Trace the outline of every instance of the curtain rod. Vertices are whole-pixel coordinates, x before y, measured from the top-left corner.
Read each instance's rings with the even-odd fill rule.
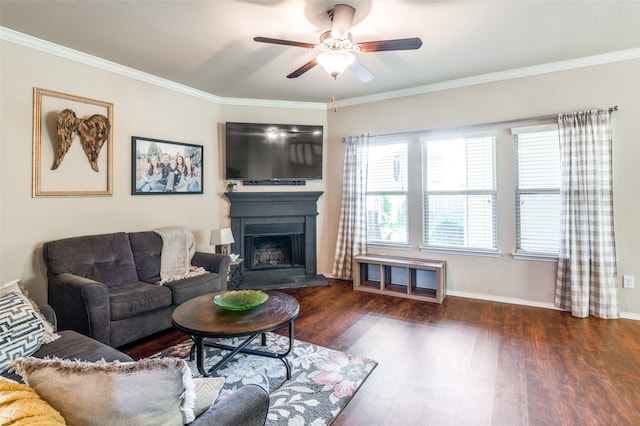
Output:
[[[481,127],[519,123],[517,122],[535,121],[539,121],[555,119],[557,118],[559,114],[555,114],[551,115],[547,115],[516,119],[470,125],[460,126],[453,126],[445,128],[426,130],[383,134],[375,135],[368,135],[372,138],[379,137],[397,136],[404,135],[421,134],[427,132],[437,132],[451,130],[457,130]],[[618,110],[618,105],[608,108],[608,112],[612,113]],[[346,140],[346,138],[342,138],[343,144]]]

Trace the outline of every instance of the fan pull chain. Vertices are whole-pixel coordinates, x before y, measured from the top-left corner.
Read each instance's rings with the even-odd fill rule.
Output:
[[[331,98],[333,105],[334,112],[337,112],[337,107],[335,103],[336,101],[336,79],[334,76],[334,79],[332,83],[332,94]]]

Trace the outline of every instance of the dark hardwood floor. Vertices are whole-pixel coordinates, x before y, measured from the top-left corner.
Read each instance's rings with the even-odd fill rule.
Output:
[[[295,323],[295,338],[374,359],[380,363],[333,424],[342,425],[640,425],[640,322],[631,320],[575,319],[566,312],[448,296],[442,305],[353,291],[350,282],[333,281],[331,286],[282,290],[298,298],[301,313]],[[121,348],[135,359],[148,356],[185,339],[184,335],[176,331],[169,331]]]

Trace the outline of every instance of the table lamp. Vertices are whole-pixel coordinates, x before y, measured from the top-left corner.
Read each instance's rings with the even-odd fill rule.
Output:
[[[215,252],[221,254],[229,255],[231,251],[230,250],[230,244],[235,242],[232,232],[231,228],[222,228],[220,229],[216,229],[211,231],[210,240],[210,245],[215,246]]]

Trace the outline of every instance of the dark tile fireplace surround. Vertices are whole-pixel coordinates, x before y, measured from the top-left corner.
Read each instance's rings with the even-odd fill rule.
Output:
[[[232,252],[240,254],[244,261],[241,266],[244,279],[241,289],[268,289],[298,287],[330,284],[324,275],[317,274],[317,244],[316,231],[317,201],[323,192],[295,192],[229,192],[225,194],[230,203],[231,228],[236,242],[232,246]]]

